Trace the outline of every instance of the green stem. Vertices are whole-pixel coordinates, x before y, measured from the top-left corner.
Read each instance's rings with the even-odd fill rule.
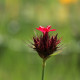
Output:
[[[45,61],[47,61],[43,59],[42,71],[42,80],[44,80],[44,76],[45,64],[46,64]]]

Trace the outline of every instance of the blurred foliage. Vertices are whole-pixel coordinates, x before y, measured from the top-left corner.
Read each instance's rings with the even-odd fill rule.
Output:
[[[58,37],[63,37],[62,42],[63,46],[61,47],[66,47],[61,54],[51,58],[47,61],[47,63],[45,75],[45,80],[80,80],[80,1],[78,0],[36,0],[0,0],[0,80],[41,80],[41,73],[42,65],[41,61],[42,61],[39,57],[36,52],[29,48],[25,42],[32,41],[32,37],[36,34],[34,34],[34,29],[38,35],[40,34],[42,34],[35,29],[35,28],[40,26],[41,25],[46,27],[47,25],[51,25],[55,30],[55,27],[57,31],[53,33],[54,32],[49,33],[54,35],[54,34],[58,33]]]

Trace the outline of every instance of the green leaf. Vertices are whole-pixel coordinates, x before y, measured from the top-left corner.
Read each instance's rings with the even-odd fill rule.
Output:
[[[57,51],[50,55],[50,56],[54,56],[57,55],[63,51],[61,50],[59,50]]]

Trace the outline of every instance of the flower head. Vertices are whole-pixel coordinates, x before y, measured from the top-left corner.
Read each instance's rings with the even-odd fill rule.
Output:
[[[56,29],[51,29],[50,31],[51,26],[47,26],[46,28],[42,26],[41,26],[38,28],[35,29],[42,31],[40,32],[44,32],[42,33],[44,34],[38,37],[33,37],[34,43],[33,44],[34,48],[38,53],[41,58],[46,59],[47,58],[56,51],[58,51],[56,50],[60,47],[56,46],[61,42],[61,39],[58,39],[57,36],[59,34],[54,35],[56,36],[53,36],[49,37],[51,36],[47,33],[51,31],[56,31]]]
[[[42,26],[38,27],[40,28],[35,28],[38,30],[44,33],[45,35],[46,32],[55,31],[57,30],[55,29],[51,29],[50,31],[51,26],[49,24],[46,28]]]

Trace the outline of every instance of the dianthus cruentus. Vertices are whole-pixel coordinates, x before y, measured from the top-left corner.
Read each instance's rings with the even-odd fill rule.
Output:
[[[57,34],[54,36],[55,35],[51,36],[50,37],[49,32],[52,31],[56,31],[56,29],[50,29],[51,27],[49,24],[46,28],[42,26],[38,27],[40,28],[35,28],[43,33],[42,34],[42,35],[34,37],[33,38],[33,42],[32,46],[33,44],[33,49],[37,51],[39,55],[43,60],[43,65],[42,76],[42,80],[44,79],[44,72],[45,62],[50,56],[55,54],[56,50],[57,52],[59,48],[58,44],[61,42],[61,38],[59,39],[57,38],[58,34]]]

